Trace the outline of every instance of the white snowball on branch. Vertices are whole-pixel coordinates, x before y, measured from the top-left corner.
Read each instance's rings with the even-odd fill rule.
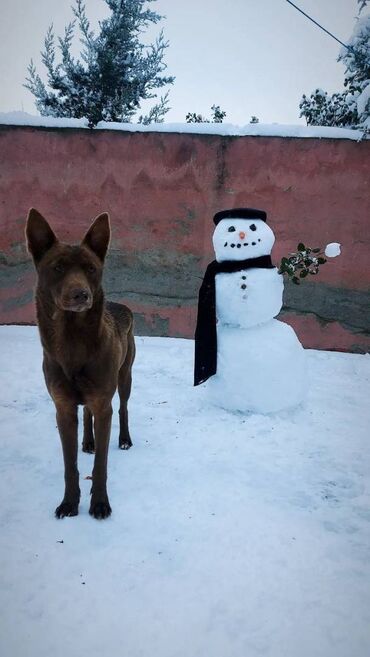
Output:
[[[341,254],[341,245],[338,243],[333,242],[335,243],[330,243],[326,245],[325,251],[325,255],[328,257],[335,257]]]

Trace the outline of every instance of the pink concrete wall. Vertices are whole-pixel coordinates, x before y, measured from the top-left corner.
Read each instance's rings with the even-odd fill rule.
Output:
[[[269,137],[227,137],[212,135],[161,133],[137,133],[0,126],[1,173],[0,178],[0,323],[32,323],[35,319],[32,298],[34,273],[24,247],[23,232],[28,207],[34,206],[50,221],[62,240],[77,241],[85,231],[91,219],[103,210],[110,211],[113,235],[105,282],[108,298],[126,301],[136,313],[137,333],[193,337],[195,324],[197,293],[206,264],[213,258],[211,239],[213,230],[212,217],[216,211],[230,207],[249,206],[265,209],[277,239],[272,257],[277,261],[301,241],[314,246],[337,240],[343,244],[343,255],[324,266],[319,277],[300,286],[286,285],[285,306],[281,318],[293,325],[305,346],[317,348],[364,351],[370,348],[369,296],[370,280],[369,253],[369,216],[370,142]]]

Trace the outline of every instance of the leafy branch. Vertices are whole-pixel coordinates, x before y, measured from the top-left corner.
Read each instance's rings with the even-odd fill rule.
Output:
[[[317,275],[319,271],[319,267],[327,262],[327,261],[321,248],[314,248],[306,247],[303,243],[299,243],[297,247],[297,252],[291,253],[287,257],[283,257],[280,264],[279,271],[280,274],[286,274],[291,279],[294,284],[300,284],[300,280],[305,278],[309,275]]]

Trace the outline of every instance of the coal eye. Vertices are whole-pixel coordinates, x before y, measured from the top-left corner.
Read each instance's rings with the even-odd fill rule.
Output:
[[[228,229],[228,232],[235,232],[235,228],[234,226],[230,226]]]
[[[57,263],[54,267],[54,270],[59,273],[63,273],[64,272],[64,268],[62,264],[61,263]]]
[[[256,225],[254,224],[252,224],[249,226],[250,230],[255,231],[257,230]]]

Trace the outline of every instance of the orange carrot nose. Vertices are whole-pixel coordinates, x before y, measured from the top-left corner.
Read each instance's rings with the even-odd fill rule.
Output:
[[[239,231],[239,236],[242,240],[243,239],[245,238],[245,232],[241,231],[240,233]]]

